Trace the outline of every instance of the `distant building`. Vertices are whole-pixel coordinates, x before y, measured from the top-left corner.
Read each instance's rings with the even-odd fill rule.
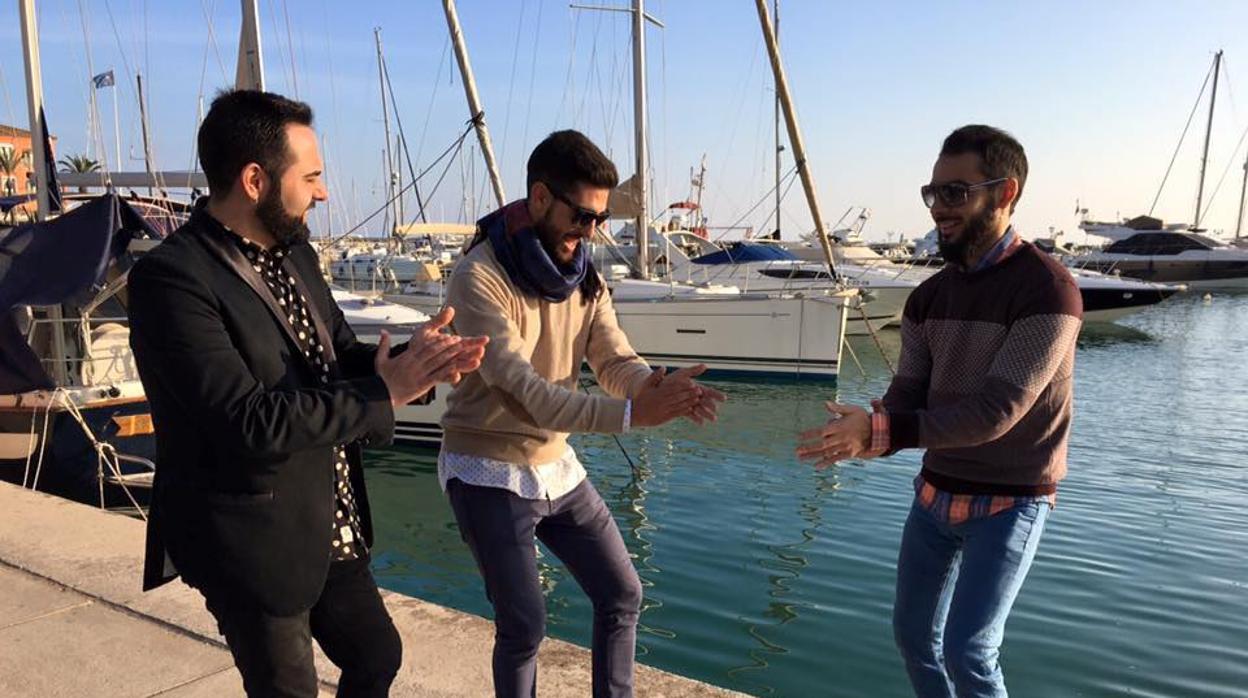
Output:
[[[10,173],[0,170],[0,196],[11,196],[32,193],[35,191],[31,155],[20,157],[25,153],[33,153],[31,134],[28,130],[0,124],[0,154],[20,156],[16,169]],[[51,137],[53,152],[52,161],[55,162],[55,151],[56,137]]]

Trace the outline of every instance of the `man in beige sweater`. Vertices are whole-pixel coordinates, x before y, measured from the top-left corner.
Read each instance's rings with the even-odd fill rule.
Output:
[[[494,685],[498,697],[534,696],[536,689],[536,653],[545,633],[545,604],[539,580],[534,540],[539,539],[564,563],[593,602],[592,683],[594,697],[633,695],[634,646],[642,589],[617,526],[566,439],[571,432],[621,433],[686,417],[698,423],[714,420],[722,394],[692,381],[706,369],[700,366],[671,373],[651,370],[632,348],[617,322],[611,299],[583,244],[608,217],[607,199],[619,180],[614,166],[592,142],[576,131],[560,131],[539,143],[528,161],[528,195],[480,220],[477,234],[449,281],[448,303],[455,311],[453,326],[461,336],[489,336],[484,362],[449,395],[438,471],[464,539],[474,554],[495,612]],[[577,392],[581,364],[587,361],[607,395]]]

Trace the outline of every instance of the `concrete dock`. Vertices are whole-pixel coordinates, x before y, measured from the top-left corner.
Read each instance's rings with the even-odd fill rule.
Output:
[[[243,696],[241,682],[224,642],[198,594],[178,581],[147,594],[140,589],[144,528],[142,521],[0,482],[0,694],[7,698],[160,696],[182,698]],[[382,592],[404,642],[404,663],[391,695],[436,698],[491,696],[490,663],[493,629],[488,620],[395,593]],[[588,651],[569,643],[547,639],[540,654],[539,695],[546,697],[590,696],[590,659]],[[641,665],[637,675],[637,695],[658,698],[742,695]],[[317,663],[323,696],[333,696],[338,672],[318,650]]]

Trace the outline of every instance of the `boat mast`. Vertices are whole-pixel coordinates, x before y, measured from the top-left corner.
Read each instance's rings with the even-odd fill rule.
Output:
[[[31,160],[35,177],[37,200],[36,221],[46,220],[50,213],[47,165],[49,154],[45,152],[45,145],[49,142],[45,135],[45,125],[43,121],[43,101],[41,67],[36,13],[33,0],[19,0],[29,119],[31,139]]]
[[[637,259],[639,277],[644,279],[650,277],[648,226],[648,177],[646,79],[645,52],[645,27],[644,0],[633,0],[632,16],[633,70],[635,148],[635,190],[638,201],[638,211],[635,223],[635,239],[638,246]]]
[[[51,212],[51,205],[47,165],[51,157],[44,147],[51,143],[46,134],[46,124],[43,117],[43,101],[41,67],[38,39],[37,18],[33,0],[19,0],[20,15],[31,139],[31,158],[35,177],[37,208],[36,221],[45,221]],[[60,303],[48,308],[48,316],[52,326],[51,332],[53,345],[52,376],[58,386],[66,385],[68,380],[66,339],[62,319],[62,308]]]
[[[1237,220],[1235,238],[1237,242],[1241,236],[1241,230],[1244,222],[1245,204],[1245,196],[1248,195],[1248,156],[1246,156],[1244,166],[1244,175],[1241,187],[1241,196]]]
[[[502,182],[477,89],[467,50],[466,44],[459,21],[454,0],[444,0],[443,4],[465,91],[469,110],[483,154],[496,200],[499,207],[506,205],[506,199]]]
[[[265,90],[260,34],[260,24],[258,8],[258,0],[241,0],[242,10],[242,25],[240,31],[239,50],[236,76],[235,89]]]
[[[1198,187],[1195,216],[1193,228],[1199,228],[1201,223],[1203,194],[1213,118],[1221,63],[1223,52],[1220,50],[1215,53],[1213,72],[1213,82],[1207,123],[1207,127],[1201,163],[1200,177]]]
[[[395,197],[396,173],[394,172],[393,161],[390,145],[390,134],[389,109],[387,100],[384,70],[384,60],[382,48],[380,27],[375,27],[374,29],[383,116],[384,138],[385,147],[383,155],[385,162],[385,169],[387,184],[387,196],[393,211],[392,234],[400,223],[398,206]]]
[[[147,174],[154,180],[154,173],[147,117],[145,96],[144,94],[141,74],[137,74],[136,77],[139,103],[145,165]],[[153,187],[149,185],[148,189],[149,195],[153,195]]]
[[[645,47],[645,23],[648,21],[663,29],[663,23],[645,13],[644,0],[633,0],[631,9],[606,6],[570,5],[574,9],[583,9],[631,13],[632,21],[633,76],[634,109],[635,191],[638,201],[638,212],[635,219],[635,238],[638,249],[637,258],[637,268],[633,271],[638,278],[650,278],[648,227],[648,200],[647,105]]]
[[[840,277],[836,269],[831,245],[817,197],[814,179],[807,160],[805,149],[779,51],[773,27],[768,10],[766,0],[756,0],[756,5],[773,70],[774,79],[785,117],[790,143],[793,149],[795,164],[802,181],[810,212],[825,255],[825,259],[832,279],[839,281]]]
[[[781,188],[781,167],[782,153],[784,148],[781,142],[781,103],[778,89],[774,89],[774,123],[775,145],[775,233],[778,241],[780,236],[782,195]],[[777,44],[779,39],[779,0],[774,0],[774,28]]]

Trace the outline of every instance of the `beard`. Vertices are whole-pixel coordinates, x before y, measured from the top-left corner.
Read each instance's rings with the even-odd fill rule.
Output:
[[[988,237],[993,215],[993,209],[985,206],[982,210],[966,219],[960,236],[956,240],[946,241],[941,235],[937,237],[938,247],[942,257],[947,262],[952,262],[961,265],[965,265],[969,252],[980,247],[981,243]]]
[[[575,260],[565,260],[560,257],[559,250],[565,234],[557,229],[551,219],[551,212],[549,208],[541,219],[535,222],[534,226],[542,246],[550,260],[558,266],[565,266],[571,263]]]
[[[282,248],[289,248],[297,244],[305,242],[310,239],[310,230],[302,216],[291,216],[284,208],[279,187],[276,187],[257,203],[256,215],[260,222],[274,238],[277,245]]]

